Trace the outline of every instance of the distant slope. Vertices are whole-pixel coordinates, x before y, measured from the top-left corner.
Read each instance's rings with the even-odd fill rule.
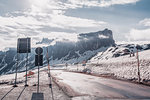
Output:
[[[96,55],[92,58],[91,59],[92,61],[97,60],[102,60],[107,59],[105,60],[112,58],[114,58],[122,56],[129,55],[130,57],[130,52],[132,52],[136,53],[137,52],[137,48],[136,50],[137,47],[139,52],[147,50],[150,50],[150,44],[144,44],[142,45],[138,44],[140,45],[130,44],[119,44],[121,45],[117,45],[110,47],[105,51],[97,53],[97,55]]]
[[[134,44],[129,44],[125,45],[125,44],[123,45],[116,45],[115,47],[111,47],[106,50],[107,51],[101,52],[100,52],[89,60],[88,62],[89,62],[88,68],[91,69],[92,73],[96,73],[102,75],[109,75],[114,76],[120,79],[125,79],[137,81],[138,79],[138,73],[137,60],[136,56],[137,57],[136,51],[137,51]],[[150,84],[150,44],[146,44],[144,45],[138,45],[139,57],[140,65],[139,70],[140,68],[141,82],[145,82]],[[135,52],[135,56],[131,56],[130,58],[130,51],[131,51]]]

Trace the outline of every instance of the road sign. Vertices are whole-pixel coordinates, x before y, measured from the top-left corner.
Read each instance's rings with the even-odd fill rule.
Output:
[[[17,53],[30,53],[31,51],[31,39],[29,38],[18,38],[17,47]]]
[[[41,55],[43,53],[43,49],[40,47],[38,47],[38,49],[37,47],[35,51],[37,55]]]
[[[35,66],[43,66],[43,55],[35,55]]]

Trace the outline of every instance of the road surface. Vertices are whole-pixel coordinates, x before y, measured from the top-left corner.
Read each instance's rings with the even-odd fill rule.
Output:
[[[0,100],[31,100],[34,92],[35,94],[37,91],[37,86],[32,86],[35,84],[37,84],[37,70],[34,75],[29,78],[28,79],[28,84],[29,86],[25,88],[24,85],[25,76],[24,78],[25,72],[21,73],[18,74],[18,81],[23,81],[23,83],[16,84],[19,86],[15,88],[11,87],[14,85],[6,84],[0,84]],[[44,100],[52,100],[52,93],[50,88],[49,87],[49,83],[48,76],[46,71],[40,71],[40,87],[39,91],[41,94],[42,92],[44,96]],[[54,100],[71,100],[71,98],[69,97],[61,90],[59,88],[56,84],[53,83],[53,90]],[[14,78],[15,74],[12,74],[8,75],[0,76],[0,82],[3,81],[7,80],[8,81],[12,81]],[[40,100],[42,99],[37,99]]]
[[[99,100],[103,99],[107,100],[107,99],[111,100],[114,99],[116,100],[121,99],[140,100],[150,100],[150,87],[148,86],[141,85],[132,83],[119,80],[110,79],[101,77],[93,76],[80,73],[66,72],[67,71],[57,70],[53,70],[52,72],[52,76],[53,76],[57,84],[59,84],[70,96],[74,97],[73,100]]]

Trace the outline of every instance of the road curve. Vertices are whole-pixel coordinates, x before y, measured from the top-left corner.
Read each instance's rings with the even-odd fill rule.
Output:
[[[66,84],[66,88],[68,87],[70,88],[76,93],[75,98],[81,97],[86,97],[88,96],[89,98],[92,97],[96,99],[96,100],[103,99],[107,100],[108,99],[122,99],[143,100],[150,100],[150,87],[148,86],[141,85],[128,82],[117,80],[100,77],[94,76],[78,73],[68,72],[60,70],[53,70],[52,72],[52,76],[56,78],[54,79],[57,79],[57,83],[60,85],[64,84],[65,86]],[[93,100],[94,99],[89,99],[91,100]],[[79,99],[83,100],[81,98]],[[87,98],[85,99],[88,100]]]

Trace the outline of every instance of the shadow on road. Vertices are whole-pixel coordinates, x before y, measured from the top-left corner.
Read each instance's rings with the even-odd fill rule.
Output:
[[[2,100],[15,88],[14,86],[11,90],[10,88],[10,92],[9,90],[1,99]]]

